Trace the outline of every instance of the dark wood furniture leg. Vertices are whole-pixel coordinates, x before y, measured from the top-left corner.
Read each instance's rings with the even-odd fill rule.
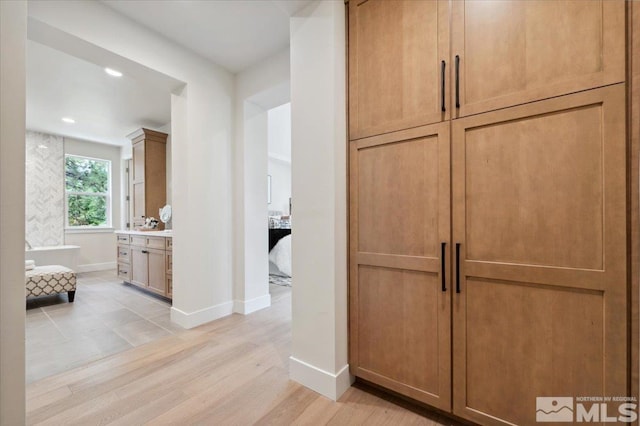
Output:
[[[74,302],[75,295],[76,291],[75,290],[73,291],[69,291],[67,292],[68,296],[68,300],[70,303]]]

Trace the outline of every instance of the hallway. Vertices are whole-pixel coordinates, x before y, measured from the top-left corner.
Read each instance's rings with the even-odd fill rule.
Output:
[[[382,398],[358,386],[350,388],[337,404],[288,379],[288,359],[290,352],[291,288],[271,285],[272,307],[247,316],[236,314],[191,330],[186,330],[29,385],[27,389],[27,424],[63,424],[67,425],[106,424],[236,424],[412,424],[433,425],[456,424],[431,414],[429,419],[407,409],[397,399],[390,403],[388,395]]]

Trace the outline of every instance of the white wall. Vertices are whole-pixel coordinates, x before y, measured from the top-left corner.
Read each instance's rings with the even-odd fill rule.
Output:
[[[26,54],[26,24],[27,19],[26,2],[17,2],[0,1],[0,235],[0,425],[22,425],[25,421],[25,295],[23,262],[25,257],[24,246],[25,229],[24,225],[25,211],[25,142]]]
[[[82,231],[65,230],[64,244],[78,245],[80,248],[77,261],[79,272],[85,272],[112,269],[116,267],[115,255],[116,251],[116,240],[113,232],[105,232],[100,230],[92,231]],[[112,228],[118,228],[121,222],[121,204],[122,200],[121,185],[122,174],[120,156],[120,147],[65,137],[64,142],[64,153],[107,160],[111,161],[111,180],[112,192],[111,196]]]
[[[285,104],[268,110],[268,172],[271,177],[271,203],[268,210],[282,211],[284,215],[289,213],[289,200],[291,196],[291,103]]]
[[[292,349],[289,377],[332,399],[337,399],[351,384],[348,370],[347,331],[347,164],[345,81],[345,4],[341,1],[314,2],[291,18],[291,27],[292,184],[295,231],[292,235],[293,262]]]
[[[289,51],[285,50],[237,75],[236,80],[236,107],[235,111],[236,133],[234,148],[234,242],[234,286],[235,312],[248,313],[271,305],[268,287],[268,245],[267,162],[268,128],[267,111],[271,108],[289,101]]]
[[[289,215],[289,200],[291,197],[291,163],[276,159],[270,157],[268,161],[268,173],[271,177],[271,202],[269,205],[269,211],[280,211],[284,215]]]
[[[269,109],[268,114],[269,127],[268,132],[268,149],[270,157],[277,158],[289,162],[291,161],[291,102]]]
[[[174,241],[173,276],[174,282],[172,319],[182,325],[189,328],[232,313],[232,230],[229,225],[232,219],[231,178],[231,142],[233,134],[233,74],[124,17],[99,2],[50,1],[30,1],[29,6],[29,17],[69,35],[186,83],[186,87],[172,95],[172,187],[181,189],[172,193]]]

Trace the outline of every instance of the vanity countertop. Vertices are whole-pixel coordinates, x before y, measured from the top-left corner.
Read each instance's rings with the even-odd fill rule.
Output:
[[[172,237],[172,230],[152,231],[144,231],[124,230],[116,230],[115,232],[116,234],[135,235],[140,235],[158,237]]]

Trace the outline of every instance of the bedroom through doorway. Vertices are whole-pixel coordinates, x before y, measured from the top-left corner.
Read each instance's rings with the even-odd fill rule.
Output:
[[[292,215],[291,180],[291,103],[286,103],[267,110],[268,134],[268,168],[267,185],[269,252],[269,284],[272,295],[292,286],[292,252],[291,237],[293,220]]]

